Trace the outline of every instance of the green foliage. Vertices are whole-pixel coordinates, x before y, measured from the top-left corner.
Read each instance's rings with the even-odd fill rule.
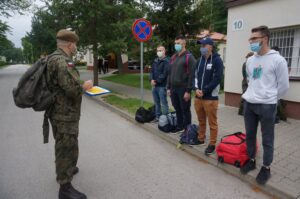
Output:
[[[1,0],[0,3],[0,15],[7,17],[11,16],[11,12],[17,12],[21,14],[22,14],[22,11],[28,9],[32,2],[31,0]]]
[[[75,62],[75,66],[87,66],[87,62],[81,61],[80,60]]]
[[[112,94],[108,95],[103,97],[106,102],[121,109],[125,110],[131,114],[132,115],[134,115],[136,111],[140,106],[141,101],[139,99],[133,98],[125,98]],[[144,107],[147,109],[153,105],[153,103],[151,103],[144,101]]]
[[[7,63],[3,61],[0,61],[0,67],[7,65]]]
[[[203,27],[201,27],[207,29],[225,34],[226,34],[227,30],[227,8],[226,8],[224,0],[203,0],[201,1],[200,1],[197,7],[197,9],[201,12],[202,18],[201,16],[201,20]]]
[[[116,83],[129,86],[140,88],[140,74],[123,74],[121,75],[115,75],[106,77],[102,77],[102,79]],[[149,79],[149,74],[144,74],[143,78],[144,82],[144,88],[150,90],[151,90],[151,85]]]
[[[23,63],[24,59],[23,55],[22,50],[21,48],[17,48],[13,47],[14,48],[10,48],[4,51],[3,54],[6,58],[7,62],[15,64],[13,63]]]

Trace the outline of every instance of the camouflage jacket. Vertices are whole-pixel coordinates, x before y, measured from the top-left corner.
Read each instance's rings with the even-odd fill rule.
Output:
[[[57,49],[50,57],[48,61],[47,70],[47,81],[49,88],[52,92],[57,92],[54,104],[49,116],[52,119],[60,121],[78,121],[80,118],[80,113],[81,105],[83,90],[81,84],[84,83],[80,79],[79,72],[75,67],[74,63],[70,57],[61,49]]]

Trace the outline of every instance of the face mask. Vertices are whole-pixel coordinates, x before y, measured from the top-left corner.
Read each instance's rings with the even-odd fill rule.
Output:
[[[75,56],[77,53],[77,49],[76,45],[72,44],[74,45],[74,47],[71,51],[72,56]]]
[[[256,43],[251,43],[250,46],[251,51],[255,52],[259,52],[260,51],[262,47],[260,43],[261,42],[254,42]]]
[[[182,45],[180,44],[175,44],[175,48],[176,52],[180,52],[182,49]]]
[[[157,55],[160,59],[163,55],[163,52],[162,51],[158,51],[157,54]]]
[[[201,47],[200,50],[201,55],[206,56],[208,53],[208,49],[204,47]]]

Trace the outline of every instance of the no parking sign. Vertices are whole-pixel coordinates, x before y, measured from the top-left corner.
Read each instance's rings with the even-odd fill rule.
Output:
[[[132,32],[136,40],[140,42],[140,48],[141,54],[140,52],[141,74],[141,106],[143,106],[143,97],[144,93],[143,88],[143,42],[145,42],[149,40],[152,36],[152,26],[150,22],[145,19],[141,18],[142,19],[137,19],[132,26]]]
[[[132,27],[132,32],[135,38],[140,42],[145,42],[149,40],[152,36],[152,27],[150,22],[142,18],[135,21]]]

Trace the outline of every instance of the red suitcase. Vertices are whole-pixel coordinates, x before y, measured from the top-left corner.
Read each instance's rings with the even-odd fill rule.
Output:
[[[242,167],[246,162],[249,158],[247,154],[247,150],[246,143],[245,138],[246,140],[246,136],[244,133],[238,132],[233,134],[232,134],[222,137],[221,141],[218,145],[216,149],[216,152],[218,157],[218,161],[222,163],[224,162],[230,164],[231,164],[237,167]],[[256,152],[258,148],[258,144],[256,144]]]

